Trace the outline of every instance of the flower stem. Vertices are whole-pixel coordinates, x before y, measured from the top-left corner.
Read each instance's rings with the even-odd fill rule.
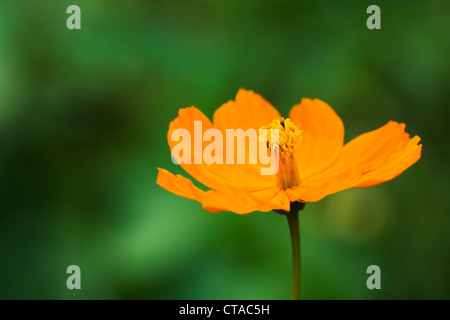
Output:
[[[289,226],[290,231],[292,252],[293,261],[292,268],[293,266],[292,275],[292,283],[291,300],[300,300],[300,240],[299,227],[298,210],[293,210],[287,214],[286,214]]]

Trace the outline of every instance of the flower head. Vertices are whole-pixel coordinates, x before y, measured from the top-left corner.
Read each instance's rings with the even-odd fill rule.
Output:
[[[420,137],[416,136],[412,138],[405,131],[405,124],[390,121],[378,129],[362,134],[344,145],[344,127],[341,120],[329,105],[318,99],[302,99],[301,103],[292,108],[287,119],[283,118],[273,106],[259,95],[251,91],[240,89],[235,100],[227,102],[214,112],[213,123],[200,111],[194,107],[180,109],[178,117],[169,124],[168,141],[172,152],[179,142],[173,140],[172,134],[179,128],[195,135],[195,123],[201,122],[201,137],[209,128],[226,136],[228,129],[254,130],[264,129],[265,135],[259,138],[259,142],[263,140],[269,152],[276,151],[279,168],[274,175],[262,175],[260,169],[265,165],[261,161],[240,163],[200,162],[194,160],[195,156],[203,152],[210,146],[206,144],[199,147],[192,143],[190,149],[193,160],[180,164],[184,170],[199,182],[210,189],[206,192],[194,185],[191,180],[180,175],[174,175],[164,169],[159,169],[157,183],[169,191],[180,196],[199,201],[205,210],[212,212],[229,211],[240,213],[277,210],[290,211],[291,203],[315,202],[329,195],[348,188],[373,186],[393,179],[417,161],[421,155]],[[231,153],[234,158],[238,150],[234,146],[217,144],[216,153]]]

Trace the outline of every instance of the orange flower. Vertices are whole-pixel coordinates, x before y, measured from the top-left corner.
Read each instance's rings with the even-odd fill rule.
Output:
[[[328,195],[348,188],[373,186],[393,179],[417,161],[421,155],[420,137],[416,136],[412,138],[404,130],[406,125],[392,121],[373,131],[362,134],[344,145],[344,127],[341,120],[329,105],[318,99],[302,99],[301,103],[292,107],[288,119],[284,119],[272,105],[255,92],[241,89],[237,94],[235,101],[229,101],[215,111],[212,122],[200,111],[194,107],[179,109],[179,116],[170,124],[168,134],[169,144],[171,151],[178,142],[171,141],[172,131],[182,128],[194,133],[194,121],[202,121],[202,131],[213,128],[223,132],[227,129],[279,129],[279,169],[277,175],[260,175],[261,164],[193,164],[181,164],[182,168],[196,180],[211,189],[207,191],[200,190],[188,179],[180,175],[174,175],[164,169],[159,169],[157,183],[168,191],[183,197],[199,201],[205,210],[212,212],[227,211],[243,214],[255,211],[266,211],[277,210],[290,211],[292,203],[316,202]]]

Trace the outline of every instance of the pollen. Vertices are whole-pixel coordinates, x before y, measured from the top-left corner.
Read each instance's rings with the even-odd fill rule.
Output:
[[[302,139],[302,130],[298,129],[296,125],[288,118],[280,118],[282,119],[273,120],[273,122],[268,125],[261,127],[261,129],[267,129],[267,148],[272,149],[274,143],[279,149],[280,160],[284,162],[290,160],[293,155],[293,151],[294,147],[300,143]],[[278,130],[278,141],[276,141],[276,136],[274,136],[272,130]]]
[[[260,128],[267,131],[260,131],[260,139],[266,139],[265,141],[269,150],[277,152],[279,156],[279,169],[277,173],[277,185],[283,190],[300,185],[300,175],[298,171],[297,164],[294,158],[294,148],[300,144],[302,139],[302,131],[288,118],[282,118]]]

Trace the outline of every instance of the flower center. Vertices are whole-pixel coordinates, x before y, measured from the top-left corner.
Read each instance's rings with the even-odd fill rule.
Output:
[[[288,118],[282,118],[278,120],[273,120],[273,122],[268,125],[261,127],[261,129],[267,129],[267,147],[271,150],[274,145],[279,151],[279,169],[277,175],[277,182],[279,187],[284,190],[300,184],[300,177],[298,171],[297,165],[294,159],[293,149],[302,141],[302,130],[298,129],[292,121]],[[276,137],[271,130],[278,130],[278,141],[276,141]]]

